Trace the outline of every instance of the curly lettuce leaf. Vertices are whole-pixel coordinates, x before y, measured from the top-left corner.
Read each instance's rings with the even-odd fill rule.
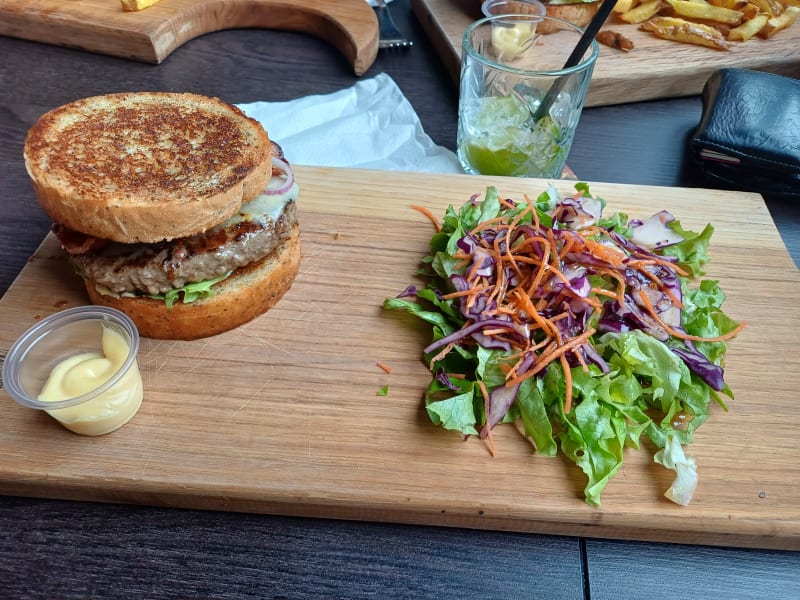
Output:
[[[428,415],[433,424],[448,429],[458,431],[466,435],[479,435],[475,426],[478,421],[483,419],[482,404],[478,403],[476,396],[475,383],[468,380],[450,379],[449,384],[458,391],[454,395],[452,390],[437,378],[433,378],[425,395],[425,404]],[[448,397],[441,399],[436,398],[443,393],[449,393],[453,394]]]
[[[698,479],[696,460],[692,457],[686,457],[680,444],[675,435],[668,435],[664,448],[655,453],[654,458],[655,462],[675,471],[676,475],[674,481],[664,494],[667,498],[676,503],[685,506],[689,504],[697,487]]]
[[[219,277],[199,282],[190,283],[181,288],[171,290],[163,294],[157,295],[149,295],[150,298],[162,300],[166,303],[167,308],[171,308],[176,303],[180,301],[185,304],[188,304],[200,300],[207,299],[214,296],[215,292],[211,287],[230,276],[230,272]]]
[[[708,247],[715,228],[709,224],[699,234],[682,228],[680,221],[676,220],[669,223],[668,226],[684,238],[681,242],[664,247],[661,252],[667,256],[677,257],[679,265],[690,273],[690,277],[697,277],[705,274],[705,264],[709,262]]]

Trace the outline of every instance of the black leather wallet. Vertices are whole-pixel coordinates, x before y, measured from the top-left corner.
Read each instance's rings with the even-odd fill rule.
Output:
[[[702,94],[703,110],[699,126],[690,137],[689,144],[693,158],[708,178],[725,187],[777,196],[800,197],[800,80],[763,72],[732,68],[715,71],[706,83]]]

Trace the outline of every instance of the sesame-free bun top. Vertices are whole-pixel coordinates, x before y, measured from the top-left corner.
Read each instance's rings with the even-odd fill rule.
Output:
[[[260,124],[235,107],[216,98],[184,93],[134,92],[91,97],[62,106],[44,114],[28,132],[24,149],[25,163],[40,203],[51,218],[62,225],[89,235],[126,243],[142,242],[149,243],[193,235],[221,222],[262,191],[271,177],[271,156],[268,136]]]

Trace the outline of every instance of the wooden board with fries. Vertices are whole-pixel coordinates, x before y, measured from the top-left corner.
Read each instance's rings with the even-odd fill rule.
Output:
[[[735,67],[767,71],[800,78],[800,0],[618,0],[614,11],[598,35],[601,46],[586,104],[590,106],[609,105],[662,98],[694,95],[700,93],[708,77],[718,68]],[[454,81],[458,82],[460,70],[461,37],[468,24],[481,17],[479,3],[462,0],[411,0],[419,20],[439,52]]]
[[[369,69],[377,56],[379,31],[375,12],[362,0],[291,0],[162,0],[0,0],[0,35],[4,35],[147,62],[160,63],[185,42],[204,34],[226,29],[252,28],[296,31],[316,36],[326,41],[350,62],[356,75],[362,75]]]
[[[641,28],[667,40],[704,46],[717,50],[729,51],[731,43],[745,42],[756,36],[768,38],[793,25],[800,15],[800,0],[624,0],[613,9],[619,19],[627,23],[641,24]]]

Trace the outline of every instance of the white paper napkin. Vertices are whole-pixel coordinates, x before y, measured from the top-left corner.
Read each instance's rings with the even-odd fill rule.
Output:
[[[330,94],[310,96],[284,102],[258,102],[238,105],[245,113],[261,122],[271,138],[282,147],[287,158],[292,164],[389,170],[463,173],[457,158],[452,151],[435,144],[424,131],[416,112],[391,77],[382,73],[372,78],[359,81],[353,86]]]

